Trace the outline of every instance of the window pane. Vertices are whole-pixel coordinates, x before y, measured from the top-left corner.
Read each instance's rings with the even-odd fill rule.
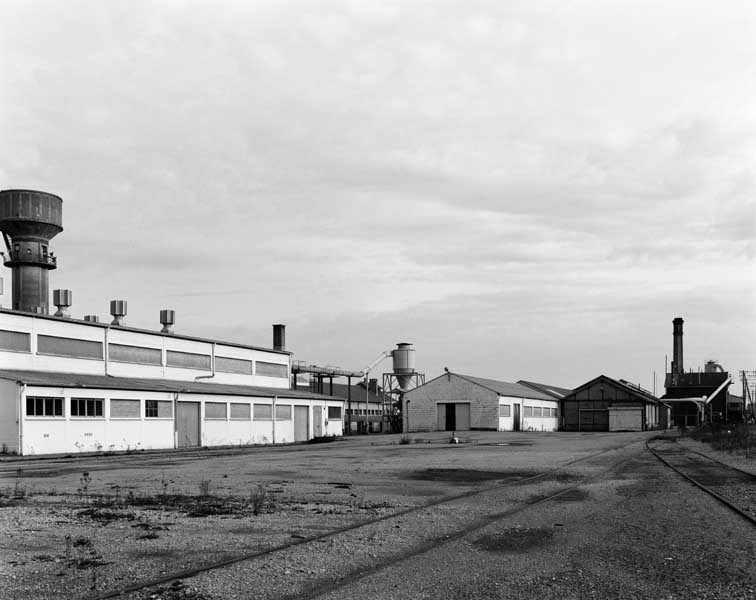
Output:
[[[63,399],[61,398],[55,398],[54,401],[55,406],[54,407],[54,415],[57,416],[62,416],[63,414],[62,403],[63,405]]]
[[[253,419],[272,419],[272,405],[258,404],[254,404],[253,409]]]
[[[230,408],[230,419],[242,419],[249,420],[251,412],[249,404],[231,403]]]
[[[110,402],[110,418],[140,418],[140,401],[137,399],[112,399]]]
[[[328,419],[340,419],[341,417],[341,410],[342,410],[340,406],[329,406],[328,409]],[[370,411],[371,413],[374,411]]]
[[[171,418],[173,415],[173,403],[170,401],[157,401],[158,408],[158,412],[157,416],[160,418]]]
[[[226,403],[206,402],[205,405],[205,418],[217,418],[226,419]]]
[[[40,397],[39,397],[35,399],[35,415],[40,416],[44,415],[44,398]]]
[[[276,420],[292,420],[292,407],[289,405],[276,405]]]

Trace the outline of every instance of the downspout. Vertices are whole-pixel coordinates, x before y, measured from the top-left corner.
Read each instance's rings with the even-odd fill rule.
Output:
[[[109,347],[108,336],[110,328],[110,325],[108,325],[104,331],[104,370],[105,376],[109,376],[108,370],[109,352]]]
[[[195,377],[195,382],[201,379],[205,379],[214,378],[216,373],[215,368],[216,342],[212,342],[211,357],[211,375],[203,375]]]
[[[277,396],[273,396],[272,407],[272,444],[276,444],[275,438],[275,434],[276,412],[276,408]]]
[[[179,394],[179,390],[174,392],[173,405],[174,427],[174,449],[178,448],[178,434],[177,411],[177,406]]]
[[[23,402],[26,391],[27,385],[26,383],[22,383],[19,389],[19,414],[18,418],[19,428],[19,437],[18,454],[23,456],[23,427],[24,419]]]

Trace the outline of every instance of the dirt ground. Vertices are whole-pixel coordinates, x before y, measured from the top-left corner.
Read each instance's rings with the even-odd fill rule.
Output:
[[[341,439],[330,443],[277,447],[45,459],[0,459],[0,598],[97,598],[121,591],[129,599],[343,598],[756,598],[752,561],[756,553],[756,532],[665,469],[645,449],[644,442],[654,433],[618,434],[470,432],[454,445],[445,433],[412,435],[410,444],[400,436],[373,435]],[[127,591],[139,582],[154,582],[150,588]],[[561,491],[559,498],[539,503],[540,499]]]

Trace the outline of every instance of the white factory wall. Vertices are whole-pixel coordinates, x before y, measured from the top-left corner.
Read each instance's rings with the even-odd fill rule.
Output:
[[[290,355],[263,349],[247,348],[228,345],[218,342],[185,339],[177,335],[135,331],[66,319],[45,318],[34,315],[21,315],[0,311],[0,330],[30,334],[30,352],[0,349],[0,368],[7,369],[104,375],[123,377],[166,379],[192,381],[196,378],[212,375],[211,369],[187,368],[166,365],[167,351],[185,352],[212,356],[214,348],[216,356],[252,361],[255,366],[255,373],[246,374],[217,371],[207,382],[267,387],[289,389]],[[106,343],[151,348],[161,351],[161,365],[150,365],[104,359],[104,350],[102,358],[78,358],[39,354],[37,346],[37,335],[45,335],[97,342],[105,348]],[[256,374],[257,361],[278,364],[285,366],[286,376],[278,377]]]
[[[505,396],[499,396],[499,431],[514,431],[514,420],[515,410],[514,405],[520,405],[520,430],[525,431],[557,431],[559,426],[558,410],[559,404],[557,400],[550,401],[546,400],[528,398]],[[535,407],[541,409],[542,414],[544,409],[549,410],[549,416],[531,416],[527,415],[527,408],[532,408]],[[509,406],[509,417],[502,416],[505,406]],[[556,416],[551,416],[552,410],[556,412]]]
[[[313,407],[317,407],[322,420],[328,415],[328,406],[339,407],[343,415],[343,401],[301,398],[276,400],[272,397],[255,397],[144,391],[68,388],[29,385],[25,389],[15,382],[0,379],[0,405],[9,416],[19,404],[19,393],[23,411],[20,425],[22,433],[21,453],[27,455],[87,452],[168,449],[176,447],[175,402],[197,402],[201,405],[200,444],[204,446],[220,446],[283,443],[294,442],[293,406],[308,406],[308,439],[314,436]],[[28,397],[63,397],[63,416],[26,416],[26,398]],[[71,397],[103,400],[103,415],[99,417],[77,417],[71,415]],[[292,419],[254,419],[253,404],[272,405],[292,405]],[[112,400],[139,400],[139,417],[113,418],[110,409]],[[19,425],[13,417],[2,419],[1,435],[9,440],[8,447],[11,452],[18,449]],[[171,417],[145,417],[145,404],[147,400],[170,401],[173,406]],[[323,435],[342,436],[343,430],[341,418],[323,421]],[[205,407],[208,402],[226,404],[225,418],[205,418]],[[231,419],[230,403],[250,405],[249,419]]]

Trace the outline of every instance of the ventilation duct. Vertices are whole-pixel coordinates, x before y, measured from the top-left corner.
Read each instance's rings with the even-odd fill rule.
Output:
[[[123,300],[112,300],[110,303],[110,313],[113,317],[113,322],[112,320],[111,325],[121,326],[123,317],[127,314],[127,301]]]
[[[175,311],[170,309],[164,309],[160,311],[160,322],[162,326],[161,333],[173,333],[173,326],[175,323]]]
[[[55,317],[61,317],[66,318],[70,317],[68,309],[72,304],[72,294],[71,290],[63,289],[57,289],[53,291],[53,304],[56,306],[57,310],[54,314]]]

